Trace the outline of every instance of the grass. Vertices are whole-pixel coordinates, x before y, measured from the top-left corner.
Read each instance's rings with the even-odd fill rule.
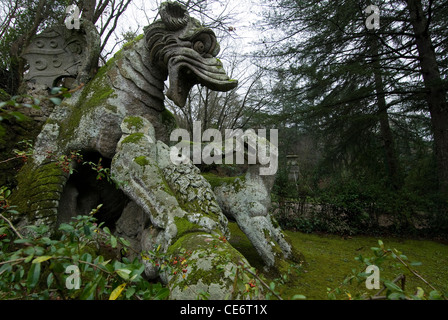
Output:
[[[364,272],[365,266],[355,260],[355,256],[374,257],[371,247],[378,247],[379,238],[367,236],[356,236],[346,239],[336,235],[308,234],[298,232],[286,231],[294,246],[305,255],[306,265],[301,269],[297,278],[279,289],[280,293],[284,299],[289,299],[296,294],[301,294],[312,300],[319,300],[328,299],[327,288],[334,289],[341,285],[346,276],[350,274],[352,269]],[[421,265],[413,267],[421,276],[442,293],[448,292],[448,245],[428,240],[419,240],[385,237],[381,238],[386,248],[396,249],[408,257],[408,262],[421,262]],[[432,290],[408,270],[398,265],[396,260],[391,258],[381,265],[381,279],[393,280],[397,276],[402,273],[406,276],[406,293],[411,294],[415,293],[417,287],[422,287],[426,294]],[[228,223],[232,236],[230,243],[246,257],[253,267],[262,270],[263,265],[251,243],[238,227],[236,223]],[[374,295],[377,290],[367,290],[364,282],[359,284],[355,281],[350,285],[341,286],[342,293],[336,297],[340,299],[348,299],[347,291],[353,296],[357,293]],[[264,274],[268,281],[274,280],[272,275]]]

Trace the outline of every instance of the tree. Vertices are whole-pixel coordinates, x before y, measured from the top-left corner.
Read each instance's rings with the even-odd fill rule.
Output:
[[[448,200],[448,114],[447,91],[447,83],[442,78],[439,68],[435,49],[430,32],[433,1],[429,1],[426,15],[424,12],[421,0],[407,0],[406,2],[415,36],[415,41],[418,52],[419,62],[423,79],[424,86],[426,90],[426,97],[431,118],[434,138],[435,152],[437,161],[440,190],[443,196]]]
[[[267,26],[277,30],[275,39],[266,39],[264,51],[270,53],[272,68],[279,80],[275,93],[276,101],[289,106],[282,114],[291,123],[300,123],[310,131],[326,138],[327,155],[352,167],[357,163],[378,173],[376,162],[382,158],[390,186],[394,189],[400,187],[402,176],[397,147],[394,141],[394,136],[402,125],[394,127],[390,124],[399,124],[419,115],[431,116],[436,152],[440,164],[446,155],[439,149],[448,150],[439,145],[445,138],[436,138],[436,129],[446,132],[446,120],[438,124],[437,119],[444,119],[442,104],[437,107],[439,118],[432,116],[431,108],[421,107],[429,104],[422,104],[430,81],[422,83],[423,68],[419,69],[422,54],[418,54],[417,33],[412,31],[413,18],[405,4],[392,1],[379,2],[381,22],[380,30],[367,30],[365,23],[367,16],[363,10],[370,4],[366,1],[322,1],[318,3],[284,0],[272,3],[266,14],[265,21]],[[419,18],[427,33],[425,43],[419,46],[430,48],[434,37],[429,35],[432,29],[438,40],[435,44],[433,53],[438,52],[446,45],[441,40],[447,31],[429,22],[441,21],[440,13],[435,14],[436,5],[430,1],[426,3],[426,10],[421,10]],[[443,89],[440,73],[433,72],[432,90],[438,93],[433,100],[442,101],[447,100],[436,98],[447,93]],[[434,71],[442,59],[433,54],[426,67]],[[442,182],[445,178],[444,168],[440,168],[438,175]],[[422,20],[423,12],[431,16],[431,21]],[[376,152],[381,143],[383,152]],[[436,9],[444,8],[439,2]]]
[[[0,84],[2,89],[13,95],[17,93],[24,73],[26,70],[26,62],[21,56],[23,50],[27,47],[34,36],[45,28],[55,24],[60,24],[64,23],[67,5],[73,4],[69,0],[2,0],[4,7],[0,22],[0,33],[1,37],[0,44],[0,71],[5,80]],[[119,18],[125,11],[131,0],[102,0],[98,1],[92,0],[81,0],[74,2],[79,8],[82,13],[82,18],[92,21],[97,27],[102,38],[101,49],[103,52],[110,38],[117,26]],[[102,54],[103,60],[105,59],[104,53]]]
[[[262,85],[263,71],[258,69],[247,66],[247,61],[242,57],[235,53],[231,54],[231,61],[230,66],[226,67],[230,77],[238,79],[239,84],[237,89],[226,92],[217,92],[201,86],[197,86],[191,91],[185,107],[181,109],[178,108],[168,101],[167,104],[177,117],[180,126],[184,127],[192,133],[194,121],[201,121],[202,130],[210,128],[216,128],[224,133],[224,129],[245,129],[252,123],[252,119],[267,105],[266,92]]]

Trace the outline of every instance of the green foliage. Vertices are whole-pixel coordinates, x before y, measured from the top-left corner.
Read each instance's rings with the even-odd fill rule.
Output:
[[[415,232],[412,220],[419,219],[421,212],[425,213],[423,226],[430,217],[428,232],[444,236],[448,227],[446,216],[447,199],[440,197],[436,181],[442,177],[434,160],[433,125],[424,92],[418,53],[415,47],[413,31],[403,35],[402,30],[412,30],[409,9],[406,3],[397,6],[394,1],[382,1],[379,5],[381,12],[381,27],[377,30],[368,30],[364,25],[368,15],[363,11],[370,3],[366,1],[312,2],[282,0],[267,2],[264,13],[265,23],[261,26],[266,36],[259,58],[269,59],[266,68],[276,80],[270,98],[269,120],[280,129],[280,150],[301,155],[299,184],[289,182],[280,161],[279,175],[273,190],[277,198],[293,198],[301,208],[305,202],[326,207],[313,213],[311,219],[302,212],[294,217],[284,215],[283,223],[307,232],[317,230],[351,234],[377,226],[376,216],[386,215],[398,232]],[[427,18],[433,12],[428,30],[434,45],[442,77],[446,74],[447,68],[441,39],[447,38],[446,3],[423,2],[423,9]],[[307,148],[302,141],[305,136],[313,138],[318,154]],[[313,158],[313,167],[306,162],[306,157]]]
[[[308,233],[317,231],[348,235],[352,235],[361,233],[390,232],[397,234],[445,235],[448,227],[448,222],[443,212],[443,201],[437,194],[436,189],[428,183],[417,186],[413,177],[408,177],[400,190],[393,190],[387,187],[387,181],[383,179],[374,179],[365,175],[328,176],[322,175],[318,185],[311,189],[300,192],[300,185],[287,180],[287,176],[280,171],[274,189],[274,201],[273,210],[279,223],[283,228],[297,230]],[[419,167],[422,173],[427,172],[425,167]],[[423,177],[419,174],[415,179],[422,181]],[[428,174],[425,179],[432,179]]]
[[[22,96],[14,96],[9,99],[5,101],[0,101],[0,122],[4,120],[13,118],[18,121],[24,121],[30,119],[20,111],[22,107],[26,108],[33,108],[37,109],[41,108],[37,105],[40,103],[40,99],[33,98],[33,104],[23,103],[17,101],[23,98]],[[6,132],[3,126],[0,123],[0,137],[4,136]],[[27,96],[30,98],[32,97]]]
[[[47,27],[62,22],[65,15],[66,8],[70,4],[68,0],[49,0],[44,2],[35,0],[16,0],[2,3],[2,14],[0,28],[1,37],[0,42],[0,72],[4,78],[0,80],[0,87],[5,88],[8,92],[13,93],[17,92],[18,86],[17,69],[21,59],[20,56],[28,41],[36,34],[40,32]]]
[[[421,265],[421,262],[409,262],[408,257],[396,249],[392,249],[386,248],[383,242],[379,239],[378,246],[370,248],[375,255],[371,257],[365,257],[360,254],[354,259],[360,263],[363,268],[359,269],[353,268],[351,274],[345,278],[340,286],[334,289],[327,288],[329,299],[336,299],[342,296],[348,297],[350,300],[355,299],[371,299],[376,300],[380,299],[399,300],[448,300],[448,294],[443,294],[420,275],[413,267]],[[378,267],[380,271],[380,283],[382,283],[382,288],[374,294],[368,292],[352,294],[349,289],[352,285],[360,286],[365,285],[367,277],[371,275],[364,271],[366,266],[374,265]],[[431,288],[430,292],[426,294],[422,287],[418,287],[410,293],[409,290],[405,290],[406,278],[405,274],[415,277],[423,284]],[[400,270],[400,274],[392,280],[381,276],[384,269],[383,266],[387,260],[392,260],[391,266],[396,270]],[[396,285],[398,281],[401,281],[401,286]]]
[[[126,258],[119,260],[111,258],[100,253],[106,248],[125,251],[130,250],[129,243],[124,239],[116,237],[106,227],[102,228],[102,224],[97,224],[95,219],[92,215],[75,217],[71,223],[59,225],[59,237],[50,239],[47,235],[49,230],[46,225],[24,227],[29,235],[24,237],[9,222],[2,214],[0,224],[0,232],[1,236],[0,249],[2,260],[0,264],[0,299],[49,299],[53,300],[68,299],[139,299],[165,299],[168,295],[169,291],[160,284],[152,284],[143,278],[144,265],[137,258],[131,261]],[[66,273],[68,266],[75,266],[79,267],[81,281],[79,289],[68,289],[67,284],[70,280],[70,273]]]
[[[51,95],[43,97],[33,97],[29,95],[18,95],[10,97],[4,93],[0,97],[0,122],[4,120],[13,118],[17,121],[25,121],[30,119],[23,113],[22,109],[40,109],[40,104],[45,101],[49,101],[55,105],[59,105],[62,103],[62,99],[71,97],[71,94],[67,88],[59,87],[55,87],[51,89]],[[4,127],[0,124],[0,137],[5,136],[5,131]],[[23,102],[28,101],[30,102]]]

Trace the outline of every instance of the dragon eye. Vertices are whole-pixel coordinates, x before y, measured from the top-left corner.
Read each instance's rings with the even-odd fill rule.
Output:
[[[202,54],[205,52],[205,46],[203,42],[199,40],[200,41],[196,41],[193,46],[193,49],[199,53]]]
[[[203,32],[195,36],[194,40],[192,41],[193,45],[193,49],[197,52],[202,55],[206,54],[210,54],[213,55],[216,47],[217,47],[217,44],[215,35],[209,32]]]

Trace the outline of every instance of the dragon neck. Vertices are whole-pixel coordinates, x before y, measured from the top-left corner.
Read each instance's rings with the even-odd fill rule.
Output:
[[[165,95],[164,94],[164,83],[167,78],[167,73],[149,64],[148,51],[144,43],[144,38],[128,47],[123,49],[122,57],[114,62],[117,70],[111,78],[112,85],[115,89],[120,90],[128,94],[132,100],[143,104],[149,108],[160,112],[165,109],[164,104]]]

